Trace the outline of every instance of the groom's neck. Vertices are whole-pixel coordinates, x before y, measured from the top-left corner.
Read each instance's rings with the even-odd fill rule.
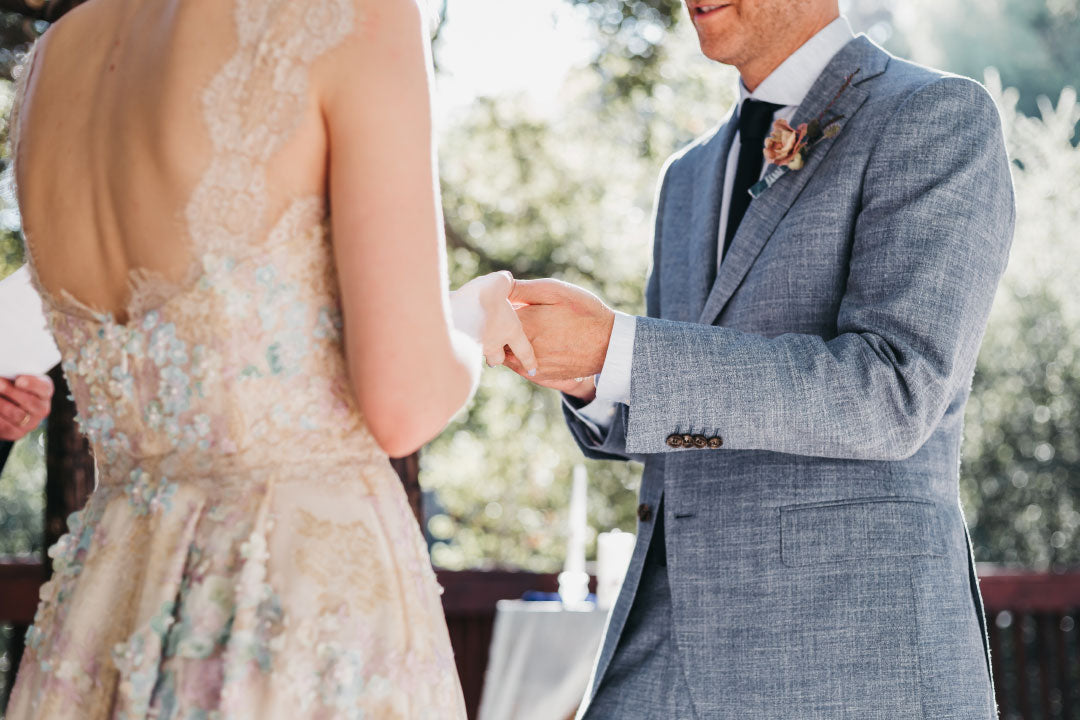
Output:
[[[839,17],[839,13],[823,13],[807,22],[791,28],[789,32],[779,36],[768,38],[758,46],[758,52],[744,61],[735,63],[746,89],[752,92],[780,65],[810,39],[828,25]]]

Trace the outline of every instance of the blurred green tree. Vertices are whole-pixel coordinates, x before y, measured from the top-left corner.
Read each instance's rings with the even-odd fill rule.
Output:
[[[1080,273],[1080,196],[1080,149],[1073,143],[1080,111],[1075,90],[1062,91],[1056,107],[1043,97],[1039,117],[1027,117],[1017,111],[1019,92],[1002,89],[1000,76],[991,70],[986,80],[1002,111],[1014,173],[1018,211],[1017,232],[1009,264],[997,296],[979,360],[967,413],[962,472],[962,495],[979,560],[1042,569],[1080,566],[1080,298],[1075,289]]]
[[[0,280],[19,267],[23,262],[23,248],[19,233],[19,223],[16,204],[11,183],[7,117],[9,116],[14,90],[13,83],[0,71],[0,111],[4,120],[0,125]]]
[[[1019,2],[1004,0],[893,0],[892,7],[901,52],[922,63],[980,79],[988,66],[997,68],[1004,84],[1020,91],[1019,109],[1027,115],[1039,115],[1038,100],[1040,96],[1056,98],[1063,87],[1076,85],[1080,80],[1080,0],[1026,0]]]
[[[43,549],[44,497],[43,491],[45,470],[44,455],[44,430],[39,428],[15,445],[6,465],[0,473],[0,557],[15,556],[29,556],[39,554]]]
[[[1041,60],[1051,71],[1037,78],[1016,71],[1028,37],[1051,31],[1040,18],[1075,7],[1073,0],[1017,8],[993,5],[992,27],[1015,30],[1007,46],[965,40],[965,33],[982,33],[961,10],[969,1],[912,4],[929,8],[924,16],[898,14],[894,0],[846,3],[853,26],[896,52],[978,77],[993,61],[1006,67],[1024,92],[1004,91],[996,73],[989,80],[1004,114],[1020,209],[1014,254],[991,319],[969,406],[961,490],[979,560],[1041,568],[1080,564],[1080,467],[1076,464],[1080,431],[1080,309],[1068,291],[1080,263],[1076,237],[1080,159],[1071,143],[1077,118],[1074,93],[1064,92],[1056,108],[1037,94],[1059,89],[1080,74],[1080,62],[1069,54]],[[624,311],[638,312],[651,238],[647,221],[655,174],[666,155],[715,123],[732,101],[734,74],[701,58],[679,1],[567,0],[588,7],[597,28],[598,50],[593,63],[568,82],[567,100],[550,119],[526,114],[515,98],[484,99],[448,136],[444,161],[445,194],[455,283],[486,270],[508,267],[520,276],[554,275],[590,287]],[[552,570],[560,560],[571,465],[581,458],[567,436],[553,394],[531,388],[507,373],[489,371],[474,406],[425,452],[423,479],[442,504],[430,521],[436,563],[454,567],[500,564]],[[636,472],[618,463],[591,463],[590,521],[595,527],[632,529]],[[932,25],[938,45],[928,44],[922,30]],[[1038,108],[1040,118],[1026,118],[1024,108]]]
[[[41,552],[43,543],[44,498],[44,430],[38,429],[15,445],[4,468],[0,468],[0,557],[37,554]],[[0,175],[3,179],[0,189],[0,280],[22,265],[23,260],[22,244],[19,237],[17,212],[10,185],[9,168],[8,125],[7,121],[13,92],[12,83],[3,77],[0,69],[0,116],[6,119],[0,124]],[[0,15],[0,38],[4,21]],[[0,65],[4,62],[1,50]]]
[[[639,64],[624,64],[600,42],[596,61],[569,77],[561,106],[540,114],[516,97],[482,98],[442,137],[442,175],[452,282],[455,286],[480,273],[507,267],[519,277],[556,276],[592,289],[620,310],[643,313],[643,284],[650,258],[653,195],[658,172],[666,156],[718,122],[733,101],[732,73],[701,58],[688,26],[672,30],[679,38],[649,54],[649,82],[639,75]],[[443,567],[510,566],[543,571],[557,570],[565,552],[566,515],[573,464],[586,462],[564,426],[557,396],[500,368],[486,371],[476,401],[422,455],[422,484],[431,492],[428,524],[434,561]],[[589,521],[592,528],[634,530],[639,465],[590,461]],[[625,91],[612,96],[612,76],[629,74]],[[616,28],[612,42],[630,42]]]

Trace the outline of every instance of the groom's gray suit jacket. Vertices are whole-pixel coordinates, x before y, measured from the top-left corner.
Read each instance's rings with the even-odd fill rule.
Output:
[[[843,115],[841,132],[813,149],[804,168],[785,176],[752,202],[711,287],[707,267],[715,260],[724,166],[737,122],[730,120],[668,161],[657,201],[653,267],[647,287],[648,317],[637,319],[629,406],[619,405],[611,429],[601,438],[568,409],[569,427],[589,458],[640,460],[646,464],[639,499],[655,513],[662,498],[674,643],[697,718],[828,720],[994,718],[983,614],[957,491],[963,415],[978,350],[998,281],[1005,267],[1014,225],[1014,199],[999,114],[981,85],[899,60],[859,35],[835,56],[798,110],[793,126],[821,115],[852,72],[859,71],[828,112]],[[637,547],[595,669],[593,693],[600,688],[634,600],[656,518],[642,512]],[[720,449],[673,448],[670,435],[722,438]]]

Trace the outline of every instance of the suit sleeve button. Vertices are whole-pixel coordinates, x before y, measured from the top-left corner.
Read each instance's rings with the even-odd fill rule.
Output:
[[[723,442],[722,438],[718,437],[712,437],[708,439],[707,444],[710,449],[718,449],[723,446]]]
[[[693,444],[695,448],[702,449],[707,447],[708,442],[707,438],[703,435],[693,435]]]
[[[694,436],[689,434],[683,434],[682,437],[683,446],[686,448],[690,448],[694,446]]]
[[[683,440],[681,435],[676,434],[672,434],[666,439],[666,443],[669,447],[676,448],[681,448],[683,445]]]
[[[647,503],[642,503],[638,506],[637,513],[638,519],[642,522],[648,522],[652,516],[652,509]]]

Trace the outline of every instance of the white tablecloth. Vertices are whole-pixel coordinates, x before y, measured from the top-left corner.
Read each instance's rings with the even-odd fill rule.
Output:
[[[479,720],[565,720],[573,714],[583,697],[609,614],[605,611],[568,611],[558,602],[503,600],[498,603],[484,688],[479,711]]]

